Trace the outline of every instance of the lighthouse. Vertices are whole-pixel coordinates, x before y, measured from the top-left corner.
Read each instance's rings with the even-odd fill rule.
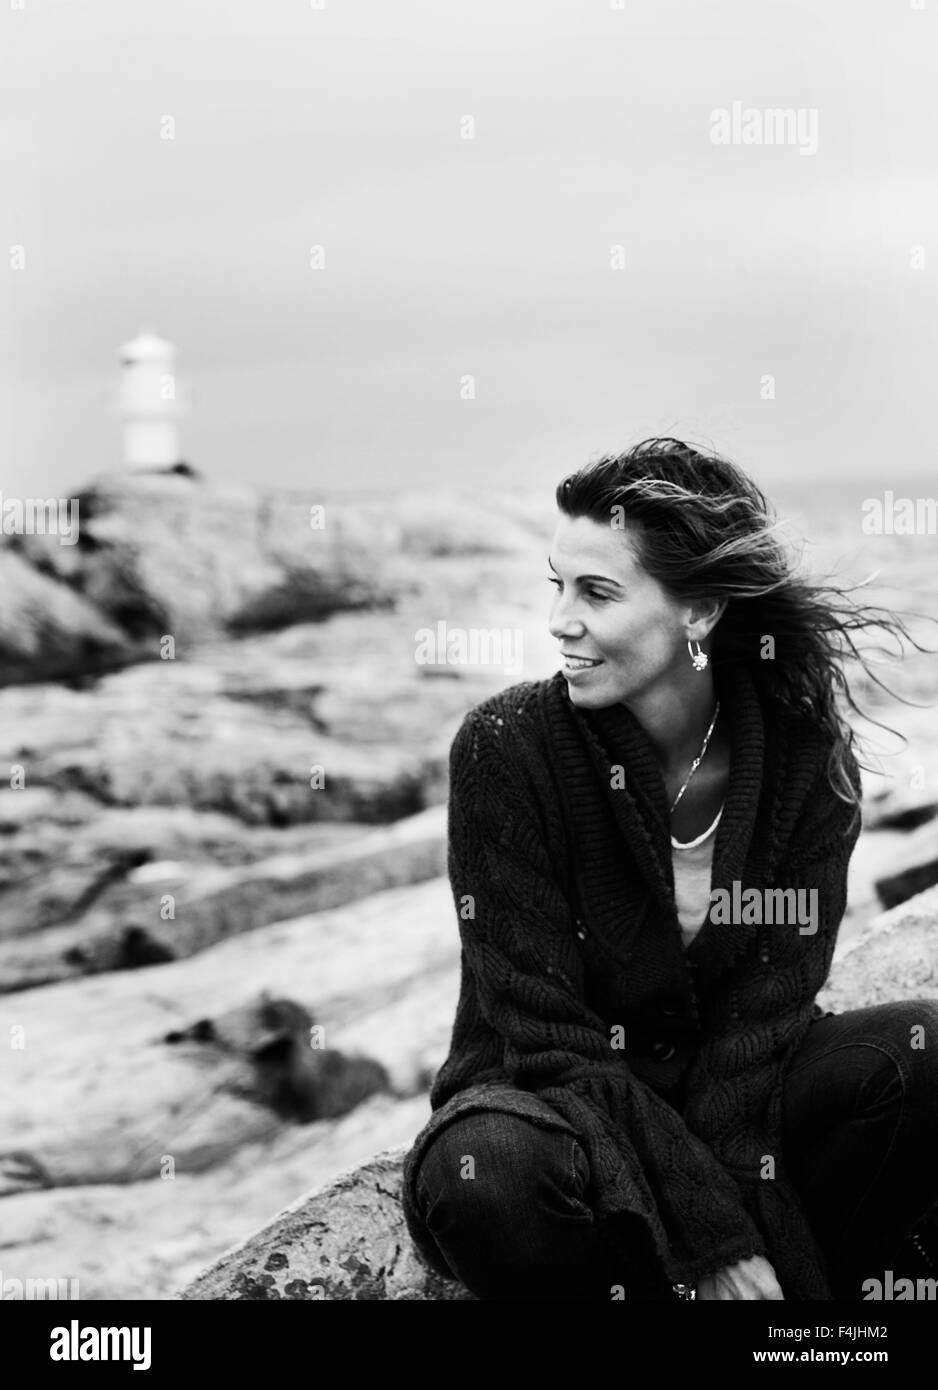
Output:
[[[149,327],[143,327],[138,335],[120,348],[119,357],[121,372],[118,409],[123,421],[123,448],[125,465],[132,469],[171,467],[179,462],[178,422],[182,409],[178,396],[175,369],[176,350],[172,343],[159,337]]]

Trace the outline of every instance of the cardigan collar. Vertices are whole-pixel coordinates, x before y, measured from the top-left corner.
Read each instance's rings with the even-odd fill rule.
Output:
[[[579,710],[571,703],[562,671],[544,683],[544,705],[568,829],[576,847],[573,871],[587,917],[613,935],[619,955],[629,955],[638,945],[641,923],[622,923],[623,865],[609,838],[609,809],[658,910],[657,915],[671,924],[666,938],[695,969],[699,988],[741,953],[753,933],[752,925],[706,921],[686,951],[682,944],[675,900],[668,805],[661,769],[651,741],[634,715],[622,703],[597,710]],[[755,683],[743,663],[713,663],[714,686],[731,725],[730,779],[714,846],[711,886],[733,892],[733,881],[742,881],[755,825],[763,780],[766,742],[764,716]],[[613,769],[622,769],[613,786]]]

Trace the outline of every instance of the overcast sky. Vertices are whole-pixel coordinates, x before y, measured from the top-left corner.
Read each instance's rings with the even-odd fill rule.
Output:
[[[0,489],[62,490],[121,460],[119,422],[113,411],[118,347],[146,322],[177,345],[179,383],[190,399],[182,433],[183,457],[214,474],[284,486],[508,483],[549,485],[591,456],[655,432],[679,433],[721,448],[763,479],[935,474],[933,427],[938,330],[937,0],[918,11],[909,0],[624,0],[444,0],[186,0],[25,0],[0,10],[0,224],[5,245],[25,247],[26,267],[0,272]],[[816,110],[817,146],[713,144],[711,112],[733,106]],[[311,246],[324,247],[325,268],[310,268]],[[623,246],[624,269],[610,268],[611,247]],[[475,399],[460,398],[465,376],[475,378]],[[468,115],[476,138],[460,138]]]

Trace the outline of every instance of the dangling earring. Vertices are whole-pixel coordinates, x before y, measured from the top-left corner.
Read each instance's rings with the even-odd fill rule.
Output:
[[[704,671],[707,667],[709,663],[709,655],[702,650],[699,642],[695,643],[697,649],[696,654],[692,648],[691,643],[688,639],[687,645],[694,669],[700,672]]]

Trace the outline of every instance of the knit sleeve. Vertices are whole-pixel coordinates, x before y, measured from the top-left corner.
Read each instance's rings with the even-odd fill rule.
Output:
[[[716,987],[707,1007],[711,1019],[733,1017],[731,1028],[704,1025],[704,1038],[688,1077],[685,1121],[708,1145],[736,1182],[747,1208],[763,1231],[771,1232],[768,1254],[787,1298],[828,1298],[830,1293],[822,1275],[824,1262],[787,1169],[782,1141],[785,1072],[810,1026],[816,995],[826,981],[847,899],[847,869],[861,827],[858,814],[831,791],[825,769],[820,771],[795,831],[775,870],[772,887],[815,896],[815,920],[803,924],[786,921],[760,925],[749,951]],[[848,759],[849,778],[859,794],[859,771],[854,760]]]
[[[590,1162],[594,1212],[636,1278],[686,1284],[766,1249],[761,1234],[742,1205],[737,1187],[705,1143],[689,1131],[677,1111],[635,1075],[613,1045],[609,1029],[585,1002],[582,960],[576,947],[571,908],[555,876],[530,795],[512,765],[496,718],[474,710],[459,730],[450,752],[449,875],[460,924],[464,971],[471,971],[478,1010],[502,1043],[504,1068],[515,1086],[535,1092],[574,1126]]]

